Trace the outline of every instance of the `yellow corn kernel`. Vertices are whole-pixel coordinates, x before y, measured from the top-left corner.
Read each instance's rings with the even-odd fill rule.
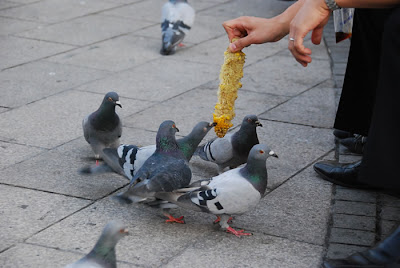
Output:
[[[224,62],[221,68],[219,77],[220,81],[218,95],[218,101],[215,106],[215,110],[213,114],[213,119],[217,124],[214,128],[215,132],[218,137],[223,137],[227,132],[229,128],[233,126],[231,122],[235,116],[234,107],[234,103],[238,95],[237,94],[238,89],[242,87],[240,80],[243,76],[243,68],[245,61],[245,55],[242,51],[238,52],[232,53],[228,50],[224,52]]]

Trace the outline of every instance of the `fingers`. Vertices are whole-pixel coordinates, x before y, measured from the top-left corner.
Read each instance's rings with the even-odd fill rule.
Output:
[[[294,57],[303,67],[307,67],[307,66],[312,60],[310,54],[311,56],[311,50],[303,45],[304,40],[300,37],[293,37],[294,35],[292,37],[290,34],[288,48]]]
[[[229,47],[230,52],[235,52],[239,51],[248,46],[251,44],[250,39],[247,35],[246,37],[245,37],[238,39],[230,44]],[[232,38],[231,40],[233,40]]]

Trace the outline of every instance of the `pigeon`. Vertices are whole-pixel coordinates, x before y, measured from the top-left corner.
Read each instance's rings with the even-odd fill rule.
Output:
[[[190,182],[192,174],[184,154],[179,148],[174,134],[179,131],[174,122],[168,119],[161,124],[157,133],[156,142],[156,151],[144,162],[142,166],[132,178],[128,190],[113,197],[122,203],[128,203],[136,202],[147,203],[155,200],[154,196],[155,192],[170,192],[174,190],[188,186]],[[169,214],[165,213],[163,214],[171,219]]]
[[[265,195],[268,177],[266,165],[266,159],[270,156],[278,157],[266,144],[258,144],[253,146],[249,154],[247,162],[245,166],[232,169],[210,179],[196,182],[185,189],[179,189],[172,192],[159,192],[155,194],[155,197],[169,202],[184,208],[200,212],[204,212],[214,214],[218,216],[217,223],[218,221],[222,229],[237,236],[250,235],[250,233],[246,233],[242,230],[238,231],[229,226],[228,222],[232,215],[239,215],[247,212],[253,209]]]
[[[95,155],[95,159],[100,159],[101,153],[104,148],[117,148],[120,144],[120,139],[122,132],[122,125],[118,115],[115,112],[115,106],[117,105],[122,108],[119,98],[118,94],[114,92],[108,92],[105,96],[99,108],[94,112],[84,118],[82,123],[84,136],[86,140],[90,145]]]
[[[143,164],[156,150],[156,145],[152,145],[140,147],[133,145],[128,145],[122,144],[117,149],[113,148],[107,148],[103,149],[102,157],[105,163],[100,165],[84,167],[80,170],[81,174],[87,174],[108,172],[113,171],[131,180],[135,174]],[[177,140],[179,148],[183,153],[187,161],[190,161],[197,147],[205,136],[216,124],[202,121],[197,123],[190,133],[186,136]]]
[[[129,233],[122,223],[118,221],[112,221],[107,224],[103,230],[101,235],[94,247],[86,256],[75,262],[64,267],[67,268],[116,268],[116,253],[115,248],[118,241]]]
[[[169,55],[174,54],[176,50],[176,46],[180,44],[183,40],[186,34],[191,28],[194,22],[195,16],[195,12],[193,8],[188,4],[187,0],[170,0],[164,4],[162,8],[161,28],[162,30],[162,47],[160,51],[161,55]]]
[[[240,129],[234,133],[228,133],[222,138],[216,138],[198,147],[195,153],[197,155],[203,160],[217,163],[219,175],[223,172],[226,167],[235,168],[246,162],[249,153],[251,149],[255,144],[259,144],[259,141],[256,130],[256,126],[262,126],[256,115],[247,115],[243,120]]]

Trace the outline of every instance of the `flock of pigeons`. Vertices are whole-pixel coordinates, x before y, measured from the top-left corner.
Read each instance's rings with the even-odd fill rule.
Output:
[[[261,125],[256,115],[246,115],[238,131],[228,133],[222,138],[217,137],[210,141],[200,145],[201,141],[217,123],[200,121],[187,136],[177,139],[175,135],[179,130],[173,120],[167,120],[161,123],[157,132],[155,145],[140,147],[133,145],[121,144],[122,126],[121,120],[115,111],[116,106],[122,107],[117,92],[109,92],[105,96],[99,108],[84,118],[82,123],[84,136],[94,152],[96,165],[83,167],[79,173],[93,175],[106,172],[114,172],[123,176],[131,181],[127,190],[111,198],[121,203],[141,203],[161,209],[167,218],[166,222],[184,223],[183,217],[175,218],[169,213],[169,209],[180,207],[191,210],[213,214],[217,216],[215,223],[219,223],[222,229],[239,237],[249,235],[242,230],[236,230],[229,226],[232,215],[240,215],[254,208],[265,195],[268,180],[266,160],[269,156],[278,157],[266,144],[259,144],[256,128]],[[173,54],[194,22],[195,13],[186,0],[170,0],[162,7],[162,47],[160,53],[164,55]],[[118,221],[112,221],[107,224],[93,249],[83,258],[65,267],[71,268],[94,267],[116,267],[116,258],[115,247],[118,241],[128,233],[124,224]],[[192,176],[189,162],[194,155],[217,165],[219,175],[212,178],[191,182]],[[104,160],[101,164],[97,160]]]

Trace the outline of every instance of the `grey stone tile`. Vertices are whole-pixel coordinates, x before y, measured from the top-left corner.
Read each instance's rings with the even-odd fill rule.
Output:
[[[200,237],[206,236],[209,232],[214,232],[212,228],[211,219],[206,220],[201,217],[203,213],[198,213],[191,217],[185,217],[187,224],[166,224],[160,216],[160,210],[139,205],[122,205],[107,198],[88,207],[32,237],[26,242],[43,245],[79,253],[85,253],[89,251],[97,239],[99,234],[106,223],[112,219],[119,219],[126,223],[129,235],[123,239],[118,244],[118,260],[146,267],[152,267],[159,266],[181,252]],[[68,237],[64,236],[66,232],[70,235]]]
[[[375,216],[376,214],[376,204],[370,203],[357,202],[349,201],[343,201],[337,200],[334,205],[334,209],[335,213],[340,213],[353,215],[366,216]]]
[[[260,232],[312,244],[324,245],[325,241],[327,221],[330,212],[331,192],[331,186],[324,181],[316,179],[312,168],[308,168],[300,173],[278,188],[267,194],[265,198],[260,202],[255,210],[241,216],[235,217],[232,227],[243,228],[248,231]],[[269,161],[268,166],[273,166],[272,161]]]
[[[190,90],[200,85],[209,81],[211,76],[215,73],[216,78],[220,70],[218,66],[212,66],[205,64],[182,61],[177,61],[171,58],[164,57],[153,61],[149,62],[138,67],[92,83],[87,84],[83,87],[79,87],[78,89],[84,88],[86,90],[102,93],[109,91],[109,88],[118,88],[119,95],[141,100],[162,101],[166,100]],[[185,104],[180,102],[179,107]],[[217,101],[215,92],[215,101]],[[178,81],[176,77],[180,77]]]
[[[150,23],[123,18],[107,16],[95,14],[93,15],[82,17],[64,22],[53,24],[18,34],[18,36],[55,42],[79,46],[86,45],[96,42],[112,38],[120,35],[129,33],[136,30],[150,25]],[[94,29],[100,27],[102,31],[94,31]]]
[[[400,207],[400,199],[389,195],[382,194],[381,197],[382,204],[385,206],[398,207]]]
[[[14,164],[30,158],[44,151],[44,150],[40,148],[32,147],[16,144],[5,142],[0,141],[0,155],[5,156],[7,156],[0,159],[0,170]]]
[[[334,243],[330,243],[328,249],[326,257],[332,259],[338,259],[345,258],[349,256],[354,253],[364,251],[369,249],[369,247],[365,247],[359,246],[340,244]]]
[[[252,237],[245,237],[241,239],[237,239],[220,234],[212,234],[191,246],[180,254],[171,260],[165,267],[272,267],[280,268],[283,267],[319,267],[323,251],[323,247],[260,234],[256,234]],[[226,259],[224,256],[230,256]]]
[[[50,97],[9,111],[2,114],[0,118],[0,137],[17,143],[42,147],[50,149],[73,139],[83,136],[81,124],[84,117],[98,108],[105,95],[95,93],[81,92],[71,90]],[[138,101],[121,98],[122,105],[124,105],[123,109],[117,108],[117,112],[124,123],[124,117],[138,111],[142,110],[148,103],[145,101]],[[113,88],[115,91],[119,92],[118,88]]]
[[[0,35],[4,35],[13,34],[23,31],[36,28],[42,24],[35,22],[20,20],[10,18],[0,17]],[[7,2],[8,1],[1,1],[0,4],[0,8],[1,10],[1,5]]]
[[[380,214],[381,218],[381,219],[386,220],[396,221],[400,222],[400,207],[388,207],[384,206],[382,209]]]
[[[292,57],[279,54],[268,58],[246,68],[244,72],[244,76],[242,80],[243,88],[258,92],[261,91],[269,93],[290,96],[294,96],[330,78],[331,74],[329,66],[329,61],[323,60],[316,60],[306,68],[304,68],[295,61]]]
[[[141,20],[156,23],[160,23],[161,19],[161,13],[162,5],[166,2],[162,0],[147,0],[145,1],[141,1],[120,7],[105,11],[104,14],[116,16],[120,17],[131,18],[137,20]]]
[[[366,246],[371,246],[374,244],[375,240],[375,233],[373,232],[364,231],[360,230],[345,229],[337,228],[332,228],[330,237],[329,242],[332,243],[338,243],[355,245]]]
[[[114,173],[108,173],[90,176],[78,174],[78,170],[87,165],[91,165],[95,164],[90,147],[83,138],[79,139],[61,146],[48,152],[9,167],[0,171],[0,182],[36,189],[58,193],[76,197],[80,197],[94,200],[101,198],[122,187],[129,182],[121,176]]]
[[[305,167],[309,165],[314,161],[334,148],[332,130],[314,128],[310,127],[285,123],[269,121],[259,117],[264,126],[257,129],[260,142],[265,143],[278,154],[279,159],[271,159],[269,167],[269,180],[268,187],[273,189]],[[322,181],[314,171],[313,176],[314,180]]]
[[[335,197],[336,200],[355,201],[365,202],[372,203],[376,203],[376,196],[377,196],[375,192],[359,190],[355,189],[343,188],[337,188],[336,192]]]
[[[260,117],[269,119],[269,120],[289,122],[296,124],[310,125],[316,127],[330,128],[333,126],[336,109],[334,105],[335,92],[332,88],[324,85],[319,86],[311,89],[293,98],[281,105],[261,115]]]
[[[20,6],[5,10],[0,10],[0,15],[15,18],[50,23],[54,23],[74,18],[99,11],[105,9],[117,6],[116,4],[99,0],[87,0],[83,1],[75,0],[46,0],[33,3],[27,6]]]
[[[7,107],[16,107],[33,102],[68,89],[102,77],[107,76],[108,72],[79,67],[65,64],[61,64],[44,61],[37,61],[0,72],[0,87],[5,89],[0,100],[0,105]]]
[[[1,214],[0,221],[0,239],[2,242],[0,246],[0,251],[31,236],[44,228],[49,226],[89,204],[89,201],[55,194],[14,187],[0,184],[0,198],[2,206],[0,213]]]
[[[381,235],[380,239],[381,241],[383,240],[395,231],[395,229],[399,227],[400,225],[400,221],[393,221],[385,220],[381,220],[380,225],[381,231]]]
[[[137,37],[133,35],[125,35],[118,37],[81,48],[49,58],[48,60],[65,64],[70,64],[97,69],[113,71],[115,72],[125,70],[136,66],[140,66],[147,62],[162,57],[159,53],[159,40],[141,37]],[[118,53],[116,53],[116,47],[118,47]]]
[[[200,88],[189,91],[173,98],[153,106],[131,117],[124,122],[128,126],[137,127],[150,130],[157,130],[160,123],[165,120],[169,119],[174,120],[179,128],[180,125],[185,126],[191,126],[185,128],[190,129],[196,123],[200,121],[213,121],[212,115],[217,98],[217,94],[216,89]],[[249,114],[259,114],[265,109],[276,105],[283,100],[278,96],[272,96],[251,92],[238,91],[238,98],[235,103],[236,117],[231,121],[236,126],[241,123],[244,117]],[[151,115],[152,120],[145,120]]]
[[[18,244],[18,245],[0,254],[0,266],[5,268],[7,267],[11,268],[12,267],[26,268],[35,267],[63,267],[68,264],[74,262],[82,257],[84,255],[64,251],[40,246],[28,244]],[[124,268],[135,267],[130,264],[125,263],[117,262],[118,267]],[[118,253],[119,249],[119,245],[117,245],[117,261],[119,256]]]
[[[17,37],[9,36],[3,36],[0,40],[0,69],[12,67],[21,64],[53,55],[62,52],[69,50],[73,48],[73,46],[66,45],[62,44],[57,44],[41,41],[25,39]]]
[[[19,4],[15,2],[4,0],[2,0],[0,3],[0,10],[3,9],[5,9],[13,7],[20,5]],[[1,27],[1,31],[0,31],[1,33],[4,28],[5,30],[5,27]],[[0,25],[2,26],[5,25],[1,23]],[[3,18],[0,19],[0,20],[1,21]]]
[[[358,216],[354,215],[340,214],[335,213],[334,215],[333,213],[333,227],[343,228],[368,231],[375,232],[375,227],[376,223],[375,221],[375,217]]]

